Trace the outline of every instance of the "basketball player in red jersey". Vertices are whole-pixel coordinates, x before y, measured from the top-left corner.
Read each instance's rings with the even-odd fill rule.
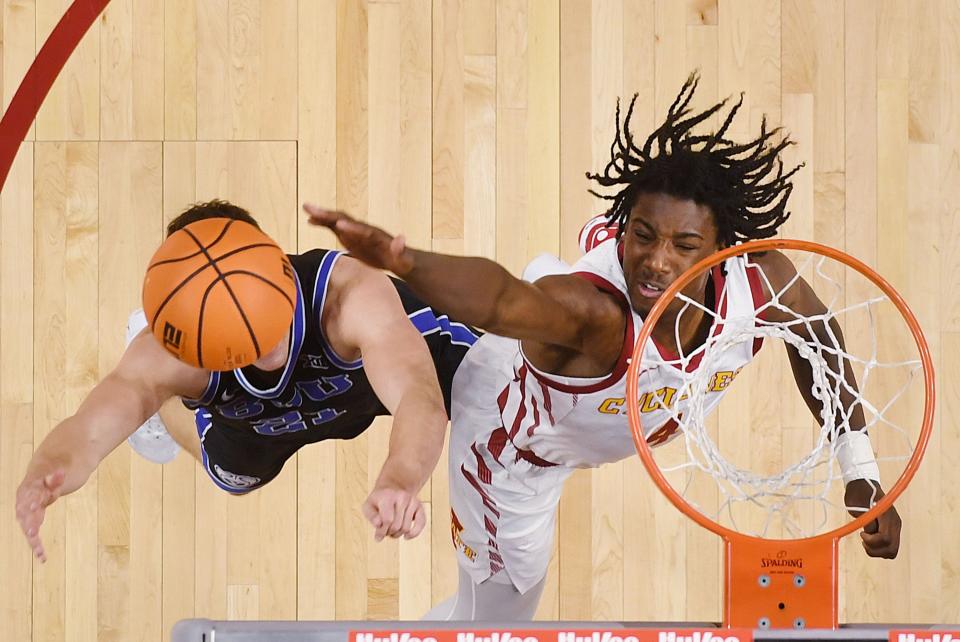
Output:
[[[362,433],[378,415],[394,415],[388,455],[362,511],[374,527],[376,539],[418,536],[426,520],[417,494],[435,467],[443,446],[453,373],[477,337],[471,329],[436,313],[413,296],[405,285],[334,250],[314,250],[289,257],[296,286],[296,304],[286,338],[248,367],[222,372],[200,369],[174,358],[147,329],[136,333],[116,368],[95,386],[74,414],[56,426],[36,449],[16,496],[16,516],[31,548],[41,561],[46,557],[39,533],[46,509],[59,497],[80,488],[103,459],[169,400],[163,417],[174,439],[200,461],[216,485],[231,494],[243,494],[266,484],[280,472],[286,460],[305,444],[328,439],[350,439]],[[223,221],[224,233],[238,221],[258,225],[245,210],[220,200],[192,207],[168,225],[168,236],[193,222],[213,218]]]
[[[603,173],[589,176],[603,187],[620,189],[604,198],[614,201],[607,217],[617,230],[609,241],[595,231],[581,235],[586,253],[569,271],[525,283],[487,259],[445,256],[406,247],[404,240],[338,212],[307,205],[311,222],[331,228],[354,257],[399,275],[425,300],[486,331],[467,356],[454,381],[449,471],[454,537],[460,571],[458,594],[429,613],[427,619],[523,620],[533,617],[545,582],[562,484],[575,468],[596,466],[635,455],[634,443],[622,414],[597,412],[605,400],[625,398],[627,361],[643,319],[667,287],[687,269],[722,248],[741,241],[772,237],[786,218],[793,170],[784,172],[778,153],[791,142],[762,127],[760,137],[743,145],[726,139],[728,129],[743,100],[724,115],[720,129],[712,135],[696,135],[690,130],[722,110],[726,101],[698,114],[689,107],[698,80],[692,75],[669,110],[665,120],[641,146],[629,130],[632,102],[621,127],[619,109],[612,158]],[[739,256],[692,282],[683,293],[717,315],[752,314],[777,291],[784,306],[810,318],[825,312],[825,307],[803,278],[787,289],[797,270],[779,251],[749,258],[763,269],[770,286]],[[838,437],[838,457],[846,486],[845,506],[866,508],[881,497],[879,473],[864,427],[863,409],[847,407],[849,423]],[[709,332],[729,332],[731,324],[712,330],[714,316],[696,308],[675,322],[684,303],[676,299],[668,308],[645,350],[688,355],[704,342]],[[898,552],[901,520],[892,507],[860,534],[868,556],[893,558]],[[812,396],[810,363],[787,346],[798,387],[816,417],[821,404]],[[669,364],[641,373],[640,392],[678,386],[673,366]],[[643,420],[648,440],[653,446],[672,438],[668,411]],[[724,353],[723,371],[736,372],[753,358],[752,341]],[[843,337],[833,321],[794,329],[798,333],[832,346],[830,336]],[[772,323],[795,319],[771,306],[764,311]],[[705,407],[716,406],[726,386],[707,392]],[[716,309],[722,294],[728,313]]]

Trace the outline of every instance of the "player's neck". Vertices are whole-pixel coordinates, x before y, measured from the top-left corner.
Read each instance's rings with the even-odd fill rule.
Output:
[[[284,367],[288,361],[290,345],[290,333],[289,329],[287,333],[284,337],[275,347],[251,365],[257,369],[266,372],[276,371]]]

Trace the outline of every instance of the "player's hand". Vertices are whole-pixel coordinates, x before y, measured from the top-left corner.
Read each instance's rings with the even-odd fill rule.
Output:
[[[879,517],[866,525],[860,534],[865,551],[869,556],[891,559],[896,558],[899,549],[901,528],[902,524],[901,519],[895,507],[891,506]],[[844,502],[848,508],[853,507],[868,508],[878,502],[885,494],[878,484],[861,479],[852,481],[846,486]],[[850,510],[850,514],[854,516],[860,516],[863,512]]]
[[[394,237],[377,227],[358,221],[341,211],[328,210],[312,204],[304,203],[303,208],[308,215],[311,224],[327,227],[336,234],[340,242],[350,253],[354,257],[373,267],[388,270],[401,277],[405,276],[413,267],[413,259],[411,251],[406,247],[403,235]]]
[[[375,529],[375,541],[381,541],[384,537],[412,539],[421,533],[425,525],[425,516],[423,507],[416,494],[393,488],[377,488],[368,497],[362,507],[362,513]]]
[[[44,517],[46,508],[60,496],[65,477],[63,469],[59,469],[42,476],[29,476],[23,480],[17,491],[16,498],[16,516],[22,530],[35,556],[42,562],[46,562],[46,556],[39,533]]]

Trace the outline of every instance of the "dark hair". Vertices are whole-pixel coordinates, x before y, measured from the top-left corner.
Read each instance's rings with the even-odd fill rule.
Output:
[[[708,135],[694,135],[691,130],[725,107],[729,98],[698,114],[691,114],[690,103],[699,82],[699,74],[695,72],[689,76],[669,110],[663,123],[653,131],[641,148],[635,144],[629,126],[637,96],[633,96],[621,128],[619,99],[616,112],[617,135],[611,147],[611,159],[601,174],[586,174],[603,187],[624,186],[613,195],[600,194],[591,189],[591,194],[614,202],[607,214],[609,221],[618,223],[618,237],[622,234],[637,195],[641,193],[663,193],[709,207],[714,215],[721,245],[728,246],[739,241],[772,237],[790,214],[784,209],[793,187],[789,180],[802,164],[785,173],[779,153],[793,142],[786,136],[772,144],[771,139],[781,132],[781,127],[768,131],[764,115],[759,137],[749,143],[739,144],[724,137],[743,101],[743,97],[730,109],[718,131]]]
[[[169,223],[166,230],[168,237],[177,231],[194,222],[212,218],[226,218],[243,221],[251,224],[260,229],[259,225],[249,212],[224,200],[215,199],[207,202],[193,204]]]

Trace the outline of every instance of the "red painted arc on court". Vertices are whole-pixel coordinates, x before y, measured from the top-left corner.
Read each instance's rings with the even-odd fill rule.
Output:
[[[108,5],[110,0],[74,0],[43,45],[17,90],[0,123],[0,192],[4,185],[19,148],[37,114],[42,103],[66,62],[94,21]]]

